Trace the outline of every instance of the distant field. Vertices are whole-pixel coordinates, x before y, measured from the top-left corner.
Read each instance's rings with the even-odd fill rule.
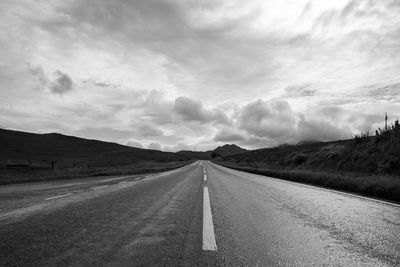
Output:
[[[186,165],[194,161],[166,162],[147,162],[139,162],[130,165],[114,166],[93,166],[69,167],[57,168],[53,170],[50,168],[35,168],[31,169],[22,167],[18,168],[0,168],[0,185],[16,183],[31,182],[56,180],[98,176],[117,175],[126,175],[147,173],[162,172],[178,168]]]

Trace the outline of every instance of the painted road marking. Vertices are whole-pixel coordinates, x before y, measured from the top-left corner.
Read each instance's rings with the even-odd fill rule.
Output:
[[[204,182],[207,182],[207,177],[205,173],[203,176]]]
[[[103,179],[100,181],[105,182],[111,181],[118,180],[131,177],[132,176],[123,176],[114,178]]]
[[[69,194],[65,194],[52,197],[47,198],[44,200],[50,200],[59,198],[66,197],[72,195],[72,193],[67,193]]]
[[[141,178],[135,178],[134,181],[137,181],[143,179]]]
[[[126,181],[123,181],[119,182],[119,184],[123,184],[128,182]]]
[[[203,240],[202,249],[205,250],[217,250],[217,247],[215,238],[213,222],[210,203],[208,187],[204,187],[203,192]]]
[[[108,187],[108,185],[102,185],[104,186],[94,187],[93,190],[95,190],[103,188]]]

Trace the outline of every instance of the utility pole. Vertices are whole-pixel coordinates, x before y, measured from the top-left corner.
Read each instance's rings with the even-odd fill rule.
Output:
[[[386,111],[385,113],[385,128],[386,132],[388,128],[387,125],[387,121],[388,119]]]

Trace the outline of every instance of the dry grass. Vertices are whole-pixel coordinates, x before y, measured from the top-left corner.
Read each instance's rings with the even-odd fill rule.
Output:
[[[58,168],[54,170],[48,169],[31,169],[27,168],[15,169],[0,169],[0,185],[18,183],[44,181],[79,178],[97,176],[120,175],[125,175],[160,172],[171,170],[184,166],[192,162],[193,161],[167,162],[153,162],[148,161],[144,162],[139,162],[130,165],[114,166],[99,166],[93,167],[81,166]]]
[[[386,130],[378,130],[376,136],[371,136],[367,134],[356,135],[354,139],[326,142],[318,142],[295,145],[290,145],[271,148],[260,149],[244,153],[223,158],[224,162],[251,167],[273,169],[298,169],[318,171],[357,172],[381,175],[396,175],[400,176],[400,125],[396,120],[395,124]]]
[[[215,162],[215,163],[234,169],[251,173],[278,178],[291,181],[315,185],[319,186],[358,194],[370,197],[378,198],[400,203],[400,177],[396,176],[372,175],[349,173],[339,173],[323,171],[297,170],[280,170],[240,166],[236,164],[221,162]]]
[[[384,130],[378,129],[374,137],[368,132],[357,135],[352,139],[341,141],[307,143],[298,145],[289,145],[272,148],[261,149],[220,159],[219,164],[232,168],[248,172],[304,183],[355,193],[367,196],[400,202],[400,125],[397,120],[393,125]]]

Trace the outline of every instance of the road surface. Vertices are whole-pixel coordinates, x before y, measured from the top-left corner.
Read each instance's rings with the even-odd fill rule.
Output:
[[[322,266],[400,266],[400,206],[372,200],[229,169],[207,162],[199,161],[177,170],[151,175],[98,178],[1,186],[0,191],[0,266],[194,266]]]

